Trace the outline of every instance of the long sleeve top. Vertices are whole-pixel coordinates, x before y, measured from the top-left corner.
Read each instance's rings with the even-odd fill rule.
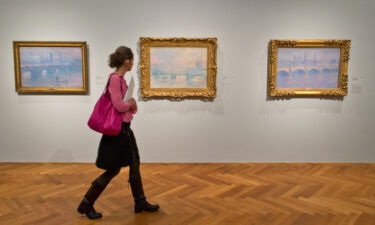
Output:
[[[111,73],[111,74],[108,87],[108,91],[110,95],[111,101],[114,107],[118,112],[122,113],[123,121],[126,122],[130,122],[133,118],[133,114],[137,113],[137,109],[131,110],[130,108],[130,104],[126,101],[123,100],[124,97],[127,91],[128,87],[125,80],[123,76],[115,73]]]

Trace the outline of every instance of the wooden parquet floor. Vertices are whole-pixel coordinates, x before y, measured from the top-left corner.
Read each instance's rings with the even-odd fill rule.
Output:
[[[27,225],[35,224],[40,225],[105,224],[138,225],[146,224],[171,225],[319,225],[375,225],[375,163],[202,163],[141,163],[141,170],[145,192],[150,202],[160,204],[160,212],[134,214],[131,192],[128,186],[128,167],[123,168],[120,174],[114,178],[95,204],[95,208],[103,214],[103,218],[93,221],[76,212],[76,208],[91,183],[102,171],[90,163],[0,163],[0,225],[22,224]]]

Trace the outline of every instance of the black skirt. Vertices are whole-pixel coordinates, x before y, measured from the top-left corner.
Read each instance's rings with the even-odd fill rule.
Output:
[[[97,158],[95,163],[97,167],[105,170],[128,166],[132,163],[132,160],[139,160],[139,154],[138,149],[133,131],[130,127],[130,123],[122,122],[122,127],[120,133],[116,136],[111,136],[103,134],[100,141]],[[137,159],[132,159],[132,151],[135,151]]]

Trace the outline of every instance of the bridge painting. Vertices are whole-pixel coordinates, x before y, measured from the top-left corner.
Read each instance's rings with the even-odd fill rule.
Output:
[[[82,51],[80,47],[20,47],[20,66],[22,83],[23,87],[83,87],[82,70]]]
[[[152,88],[206,88],[207,84],[207,48],[170,47],[154,47],[150,49],[151,69],[151,78],[150,80]]]
[[[340,48],[278,48],[278,55],[277,80],[276,84],[278,88],[337,88],[338,84],[340,55]]]

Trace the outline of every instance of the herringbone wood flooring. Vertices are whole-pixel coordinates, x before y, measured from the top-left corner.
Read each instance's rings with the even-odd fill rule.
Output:
[[[131,193],[127,183],[128,175],[128,167],[123,168],[120,174],[114,178],[95,204],[97,211],[103,212],[103,218],[92,222],[76,212],[76,207],[91,183],[102,171],[90,163],[0,163],[0,225],[13,224],[63,225],[80,224],[126,224],[195,225],[199,224],[208,225],[249,225],[253,224],[262,225],[375,225],[375,164],[361,163],[154,163],[141,163],[141,171],[146,195],[151,203],[158,203],[161,208],[159,212],[134,214]]]

